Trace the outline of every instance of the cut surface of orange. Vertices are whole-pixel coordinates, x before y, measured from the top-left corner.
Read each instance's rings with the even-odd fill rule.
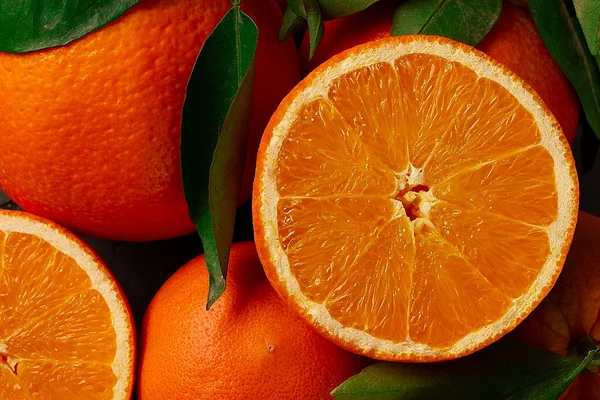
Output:
[[[284,100],[266,128],[259,152],[253,204],[256,245],[267,275],[278,292],[321,333],[347,349],[376,358],[403,361],[436,361],[464,356],[500,338],[526,317],[552,287],[561,269],[572,238],[578,207],[578,183],[572,154],[555,119],[535,92],[514,74],[484,54],[468,46],[443,38],[428,36],[404,36],[370,42],[337,55],[312,72]]]
[[[84,243],[58,225],[26,213],[0,210],[0,399],[91,399],[114,400],[129,399],[132,393],[135,349],[133,323],[128,304],[115,279],[98,258]]]

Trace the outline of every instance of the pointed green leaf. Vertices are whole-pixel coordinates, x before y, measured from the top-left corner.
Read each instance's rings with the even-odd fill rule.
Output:
[[[523,400],[527,399],[548,400],[556,400],[568,387],[575,378],[580,373],[598,357],[598,348],[593,348],[582,357],[565,357],[535,348],[508,338],[470,356],[457,360],[439,363],[424,364],[378,363],[366,368],[362,372],[346,381],[331,393],[336,400],[452,400],[475,399],[498,400]]]
[[[402,2],[398,7],[393,18],[392,35],[423,34],[444,36],[474,46],[480,43],[498,20],[502,7],[502,0],[487,0],[483,2],[479,0],[408,0]]]
[[[587,46],[581,27],[564,0],[529,0],[528,3],[532,17],[547,48],[571,82],[578,94],[587,120],[597,136],[600,137],[600,75],[597,64]]]
[[[289,37],[293,35],[298,31],[305,28],[307,21],[302,17],[298,15],[288,6],[285,12],[282,25],[278,36],[278,40],[283,41]]]
[[[364,10],[379,0],[351,0],[353,1],[345,0],[319,0],[319,3],[324,19],[328,20],[337,18],[352,14]]]
[[[597,56],[600,52],[600,0],[574,0],[574,4],[577,17],[580,23],[590,51],[592,55]]]
[[[324,28],[320,7],[317,0],[288,0],[289,7],[296,15],[300,16],[308,21],[310,50],[309,59],[313,57],[315,51],[323,36]]]
[[[225,16],[207,39],[197,59],[188,87],[183,112],[181,147],[182,174],[185,194],[191,218],[195,225],[202,240],[210,279],[210,285],[207,309],[220,297],[224,290],[230,248],[232,240],[237,205],[245,159],[254,74],[254,60],[259,32],[253,21],[235,5]]]
[[[82,37],[91,32],[104,26],[119,17],[140,0],[0,0],[0,51],[16,53],[23,53],[66,44]]]

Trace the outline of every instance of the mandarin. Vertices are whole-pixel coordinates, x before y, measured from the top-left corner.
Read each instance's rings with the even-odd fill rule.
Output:
[[[193,231],[182,189],[179,148],[182,107],[187,84],[198,53],[206,38],[231,6],[231,0],[143,0],[116,21],[65,46],[20,55],[0,53],[0,188],[26,210],[56,221],[86,235],[119,240],[144,241],[170,238]],[[274,0],[243,0],[242,8],[257,22],[260,34],[256,59],[257,64],[248,152],[240,203],[250,197],[257,148],[263,130],[271,114],[281,99],[297,81],[299,74],[297,52],[291,39],[283,43],[276,41],[282,14]]]
[[[562,268],[573,233],[578,210],[578,182],[572,153],[557,121],[533,89],[503,65],[470,46],[441,37],[418,35],[382,38],[339,53],[311,72],[282,102],[267,127],[259,150],[253,200],[255,242],[267,276],[281,296],[320,332],[346,349],[376,358],[397,361],[437,361],[464,356],[488,345],[513,329],[546,296]]]
[[[365,359],[345,351],[321,337],[284,304],[271,287],[263,272],[253,242],[233,244],[229,264],[228,287],[221,299],[207,313],[205,305],[208,288],[208,277],[203,255],[194,259],[174,274],[158,292],[146,312],[141,333],[138,391],[140,400],[214,399],[309,400],[330,398],[329,392],[368,363]]]

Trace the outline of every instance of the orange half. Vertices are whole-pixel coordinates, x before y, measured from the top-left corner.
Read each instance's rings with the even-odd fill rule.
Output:
[[[26,213],[0,210],[0,399],[48,399],[123,400],[131,398],[134,369],[134,328],[128,304],[116,281],[96,255],[82,242],[67,231],[53,223]]]
[[[358,46],[336,56],[316,69],[285,98],[265,131],[259,152],[253,204],[256,242],[266,273],[278,292],[323,334],[349,350],[380,359],[404,361],[428,361],[450,359],[471,353],[509,332],[539,303],[554,283],[562,267],[573,233],[578,207],[578,184],[572,154],[554,117],[534,91],[509,70],[476,49],[444,38],[425,36],[409,36],[384,39]]]

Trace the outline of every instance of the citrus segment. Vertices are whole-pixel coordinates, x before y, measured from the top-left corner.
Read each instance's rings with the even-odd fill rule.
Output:
[[[398,169],[403,170],[408,164],[406,136],[399,133],[417,128],[408,112],[408,107],[402,103],[402,93],[393,91],[387,93],[378,89],[382,87],[398,87],[397,75],[392,72],[393,67],[387,63],[379,63],[372,66],[355,71],[336,79],[333,83],[328,96],[335,108],[352,128],[355,133],[372,152],[391,169]],[[390,118],[391,115],[402,115],[402,118]],[[404,122],[404,126],[400,125],[400,121]],[[382,134],[389,131],[390,135]],[[329,120],[326,126],[331,126]]]
[[[374,157],[367,153],[355,131],[342,118],[339,112],[328,102],[322,99],[318,99],[306,105],[292,128],[294,134],[289,136],[282,145],[277,171],[278,187],[282,196],[290,195],[303,196],[322,196],[346,194],[391,194],[395,189],[396,183],[393,174]]]
[[[550,251],[550,246],[547,233],[541,228],[523,224],[517,221],[504,218],[490,212],[468,209],[462,209],[444,202],[438,202],[430,211],[429,218],[439,235],[455,247],[457,253],[463,257],[483,275],[488,282],[512,299],[516,299],[526,292],[539,273]],[[503,240],[496,240],[501,236]]]
[[[415,237],[416,250],[413,281],[412,304],[410,311],[410,338],[414,341],[438,348],[448,347],[469,333],[486,325],[502,316],[509,307],[510,299],[493,285],[449,243],[435,233],[425,231]]]
[[[302,290],[309,298],[322,302],[349,272],[359,255],[368,245],[372,236],[395,214],[395,204],[390,200],[378,198],[368,199],[360,198],[314,199],[309,198],[297,199],[282,199],[279,203],[279,228],[281,244],[288,257],[290,268]],[[317,261],[313,256],[317,253],[321,255]],[[340,249],[340,241],[344,243]]]
[[[127,304],[116,282],[97,258],[83,243],[57,225],[25,213],[0,211],[0,378],[0,398],[128,399],[131,394],[133,382],[134,345],[133,325]]]
[[[447,359],[468,354],[502,336],[522,320],[550,289],[562,266],[572,236],[577,210],[577,180],[572,155],[555,119],[533,91],[509,71],[478,51],[447,39],[421,36],[382,39],[344,52],[316,69],[288,95],[272,118],[261,143],[254,199],[255,237],[265,271],[280,294],[324,334],[348,349],[382,359],[418,361]]]
[[[511,156],[463,170],[450,178],[432,186],[433,195],[438,199],[443,200],[463,208],[483,210],[490,212],[525,223],[547,227],[556,219],[558,211],[558,197],[552,157],[544,147],[536,146],[517,153]],[[481,190],[471,190],[477,186]]]
[[[43,317],[49,309],[54,309],[63,304],[64,300],[69,294],[81,292],[91,288],[91,282],[87,274],[79,267],[73,259],[60,252],[48,243],[33,235],[13,232],[7,235],[2,231],[0,239],[0,304],[2,311],[0,315],[0,337],[5,338],[14,333],[16,329],[21,328],[25,324]],[[64,275],[65,279],[46,279],[54,271],[61,271]]]
[[[474,167],[483,163],[496,161],[534,145],[540,141],[540,135],[538,129],[531,113],[523,107],[515,97],[509,93],[497,83],[483,77],[470,83],[476,89],[460,102],[468,105],[443,134],[436,138],[436,146],[432,151],[426,177],[434,182],[444,179],[467,168]]]
[[[456,123],[456,119],[467,111],[470,103],[456,100],[463,98],[470,98],[475,88],[472,83],[478,79],[474,72],[454,62],[449,62],[439,57],[416,53],[397,58],[394,62],[400,86],[394,89],[402,93],[403,102],[407,114],[411,115],[408,120],[407,129],[402,132],[408,139],[408,151],[411,164],[417,167],[422,167],[430,157],[431,153],[436,147],[437,140]],[[393,114],[386,117],[396,119]],[[394,87],[389,87],[386,91],[390,91]],[[405,121],[399,121],[402,125]]]
[[[85,292],[66,297],[60,307],[49,310],[45,315],[26,324],[4,341],[11,354],[18,357],[36,359],[48,359],[60,361],[91,361],[109,364],[114,360],[116,349],[116,336],[112,323],[110,310],[103,297],[96,290],[90,290]],[[53,314],[59,317],[49,318],[48,314]],[[73,337],[77,337],[77,346],[73,342]]]
[[[407,218],[395,218],[379,229],[370,243],[358,250],[362,255],[346,273],[343,280],[339,280],[325,303],[332,317],[344,325],[363,330],[376,337],[390,337],[396,340],[406,340],[408,327],[407,315],[409,310],[411,285],[415,255],[414,245],[410,239],[412,228]],[[366,284],[357,285],[358,281]]]
[[[22,361],[19,365],[18,371],[22,382],[28,382],[28,391],[33,399],[38,398],[61,399],[87,399],[110,400],[115,398],[113,390],[115,376],[110,365],[102,365],[83,363],[64,364],[66,363]]]

